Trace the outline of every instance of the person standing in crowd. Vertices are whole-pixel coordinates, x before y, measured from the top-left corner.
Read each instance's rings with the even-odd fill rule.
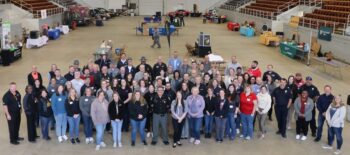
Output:
[[[131,74],[133,77],[136,73],[136,70],[134,66],[133,65],[132,59],[133,58],[129,57],[127,62],[127,66],[125,67],[126,69],[126,74]]]
[[[178,51],[174,51],[173,54],[174,55],[170,58],[169,58],[168,62],[168,66],[172,66],[173,68],[173,70],[179,70],[181,65],[182,65],[182,61],[178,56]]]
[[[266,120],[268,111],[270,110],[272,101],[271,97],[268,91],[266,86],[263,86],[259,89],[261,89],[260,93],[257,94],[257,110],[256,108],[257,113],[257,117],[259,124],[259,130],[261,134],[260,138],[262,139],[264,138],[267,131],[265,125]]]
[[[21,118],[21,96],[19,92],[17,91],[17,87],[15,82],[12,82],[11,81],[9,90],[5,93],[2,99],[3,103],[3,107],[4,111],[8,124],[10,139],[10,143],[14,145],[18,145],[20,140],[21,141],[25,139],[21,137],[19,137],[19,133]]]
[[[107,101],[111,101],[112,99],[113,91],[109,86],[109,81],[107,80],[102,80],[101,83],[101,87],[98,91],[97,89],[97,92],[102,91],[106,94],[105,95]]]
[[[274,103],[272,99],[272,96],[271,95],[276,88],[278,83],[278,81],[274,81],[271,75],[267,74],[266,77],[267,81],[265,83],[266,88],[267,86],[267,90],[271,97],[270,101],[271,99],[270,107],[271,107],[275,104]],[[269,120],[272,121],[272,115],[273,109],[274,108],[269,108],[269,110],[267,114]],[[293,84],[293,81],[292,82]]]
[[[80,92],[81,88],[84,84],[84,80],[81,79],[80,71],[75,71],[74,74],[74,78],[75,79],[71,80],[72,86],[75,90],[76,94],[77,92],[77,97],[80,97],[81,96]]]
[[[64,75],[64,78],[68,81],[70,81],[74,79],[74,76],[75,70],[74,66],[69,66],[69,72],[68,73]]]
[[[122,53],[120,57],[121,57],[117,64],[117,68],[120,69],[122,67],[126,66],[127,64],[127,58],[125,53]]]
[[[103,91],[99,91],[97,94],[97,98],[92,102],[91,109],[91,117],[95,126],[96,130],[96,146],[95,150],[97,151],[100,150],[101,147],[106,147],[106,145],[103,141],[104,134],[106,126],[110,119],[108,113],[108,109],[109,103],[105,98],[104,93]]]
[[[55,78],[51,78],[50,81],[50,82],[47,88],[48,94],[49,98],[50,97],[55,93],[57,86],[56,79]]]
[[[244,138],[247,140],[249,140],[253,138],[253,125],[254,115],[256,110],[257,104],[257,99],[256,95],[252,92],[251,86],[247,85],[245,88],[245,90],[240,96],[240,114],[242,126],[242,134],[240,137],[240,138]]]
[[[131,140],[131,146],[135,146],[136,137],[137,131],[138,130],[140,134],[141,140],[145,146],[147,144],[145,136],[145,128],[147,112],[148,112],[147,108],[147,104],[145,100],[141,95],[141,92],[137,91],[134,95],[131,103],[130,103],[128,108],[130,113],[131,123],[132,127]]]
[[[52,115],[52,109],[50,100],[49,100],[47,91],[44,89],[41,90],[41,95],[39,99],[38,100],[39,111],[40,121],[41,130],[42,134],[42,138],[46,140],[51,140],[51,138],[49,135],[49,127],[50,119]]]
[[[229,109],[229,104],[227,98],[226,100],[225,92],[222,88],[219,93],[219,95],[217,99],[218,100],[215,104],[215,113],[214,111],[216,130],[216,142],[221,143],[223,142],[224,135],[227,118],[228,113]],[[234,131],[235,133],[235,128]]]
[[[239,100],[239,96],[236,90],[236,87],[232,84],[231,83],[228,87],[228,90],[226,94],[227,98],[228,108],[227,118],[226,129],[225,128],[226,134],[224,134],[228,136],[230,140],[234,140],[236,136],[237,132],[236,127],[236,121],[240,99]]]
[[[297,97],[299,96],[298,91],[298,86],[294,83],[295,79],[294,81],[294,76],[292,75],[291,74],[288,78],[287,84],[287,88],[291,91],[292,95],[292,100],[291,105],[288,111],[287,122],[287,129],[291,129],[291,124],[293,117],[293,116],[295,113],[294,105],[293,105]]]
[[[296,138],[297,140],[301,139],[299,140],[305,141],[307,138],[308,129],[308,125],[310,121],[312,118],[312,110],[314,107],[314,103],[312,99],[308,97],[308,92],[304,90],[301,95],[301,96],[296,99],[294,104],[295,110],[296,116],[295,114],[296,122],[296,133],[297,133]],[[303,134],[302,136],[299,134]]]
[[[199,88],[197,87],[193,87],[191,91],[192,93],[192,95],[188,96],[186,100],[188,108],[189,125],[190,131],[190,143],[194,143],[195,145],[199,145],[200,143],[200,129],[202,124],[203,112],[203,111],[205,107],[205,102],[202,96],[200,95],[199,94]]]
[[[110,67],[111,61],[112,60],[108,59],[106,54],[102,54],[100,58],[101,59],[96,60],[95,63],[96,64],[100,66],[100,69],[105,66],[108,68]]]
[[[67,80],[61,75],[61,70],[60,69],[56,69],[55,72],[56,83],[62,85],[64,85],[65,84]]]
[[[341,97],[340,95],[336,95],[332,103],[327,110],[325,114],[326,120],[329,126],[328,127],[328,140],[327,145],[322,146],[324,150],[325,149],[332,149],[332,145],[335,137],[337,142],[336,151],[333,153],[336,154],[341,154],[341,149],[343,142],[343,138],[342,133],[344,126],[345,122],[344,121],[346,114],[346,108],[344,104],[341,99]]]
[[[37,132],[36,133],[35,118],[37,110],[37,106],[35,100],[35,98],[32,92],[32,87],[31,85],[27,85],[25,91],[26,93],[23,99],[23,108],[25,112],[27,120],[28,139],[29,142],[34,143],[36,142]]]
[[[79,107],[81,112],[82,118],[84,125],[84,131],[86,139],[85,140],[86,144],[89,144],[94,142],[93,135],[93,124],[91,116],[91,105],[95,98],[92,94],[94,94],[89,86],[88,88],[86,88],[84,93],[82,95],[79,100]]]
[[[158,29],[158,27],[154,27],[153,29],[153,33],[152,37],[153,41],[153,46],[152,44],[151,48],[154,48],[155,44],[156,46],[157,44],[158,48],[161,48],[160,41],[160,33]]]
[[[146,72],[150,74],[154,73],[152,72],[152,68],[148,63],[147,65],[147,60],[145,56],[142,56],[140,59],[141,62],[136,68],[137,73],[139,70],[140,72],[140,65],[144,65],[145,69],[145,73]]]
[[[316,102],[316,106],[319,113],[318,116],[318,122],[317,135],[314,141],[317,142],[318,142],[321,140],[323,128],[324,121],[326,120],[326,112],[328,108],[331,104],[334,99],[334,97],[332,94],[332,88],[330,85],[326,85],[325,87],[324,85],[324,94],[320,95]]]
[[[139,67],[139,71],[135,74],[134,80],[138,81],[144,78],[145,69],[145,65],[143,64],[142,63]]]
[[[29,85],[35,86],[34,85],[35,80],[39,80],[40,84],[41,84],[43,83],[41,74],[38,72],[37,66],[34,66],[33,64],[32,68],[32,72],[28,74],[27,78],[28,84]]]
[[[226,68],[225,69],[225,74],[226,76],[230,75],[230,71],[229,71],[231,68],[235,70],[233,71],[237,71],[238,66],[239,67],[242,67],[242,65],[238,63],[237,58],[236,56],[232,56],[231,58],[231,62],[227,64]]]
[[[107,71],[109,76],[113,78],[117,76],[119,73],[119,69],[117,68],[115,63],[113,61],[112,63],[111,61],[110,66],[108,69],[108,71]]]
[[[153,78],[155,78],[160,75],[161,70],[164,70],[162,71],[167,72],[167,66],[163,61],[162,56],[158,56],[157,61],[158,62],[154,64],[153,69],[153,75],[152,73]]]
[[[299,94],[301,94],[305,89],[308,93],[308,95],[314,102],[312,103],[315,103],[320,95],[318,88],[314,85],[313,85],[312,81],[312,77],[308,76],[307,75],[305,84],[300,87]],[[310,126],[313,138],[314,137],[316,137],[316,132],[317,128],[315,116],[316,114],[316,109],[314,105],[312,112],[312,118],[310,122]]]
[[[288,109],[290,108],[292,100],[292,94],[290,90],[286,87],[287,83],[287,80],[284,78],[282,78],[280,84],[280,86],[273,91],[275,92],[272,93],[274,104],[275,102],[275,111],[276,117],[278,124],[278,130],[276,133],[276,134],[280,134],[283,138],[287,138],[286,133],[286,126],[288,113]]]
[[[130,118],[129,114],[128,105],[132,98],[132,92],[125,79],[122,79],[121,81],[121,85],[117,91],[120,97],[121,101],[123,101],[123,104],[124,106],[122,114],[123,114],[123,120],[122,131],[128,132],[129,130],[129,126]]]
[[[68,94],[68,96],[65,102],[65,106],[67,113],[67,117],[69,126],[70,140],[72,144],[79,143],[80,143],[79,134],[80,115],[79,100],[75,89],[71,89]]]
[[[261,77],[261,72],[259,67],[258,66],[258,61],[254,60],[251,65],[251,69],[250,67],[247,72],[250,76],[258,77]]]
[[[267,75],[270,75],[271,76],[273,81],[280,80],[281,78],[279,74],[273,70],[273,66],[274,65],[271,64],[267,65],[267,70],[265,73],[264,71],[263,78],[262,77],[263,81],[267,81],[268,79],[267,80]]]
[[[217,100],[213,93],[213,90],[210,86],[207,90],[207,96],[205,98],[205,103],[204,116],[205,126],[204,128],[205,138],[211,138],[212,128],[215,110],[215,105]]]
[[[176,94],[176,99],[173,100],[171,106],[172,121],[174,133],[173,136],[173,148],[175,148],[176,146],[180,146],[183,144],[180,142],[183,128],[183,127],[187,114],[188,109],[187,108],[187,104],[183,98],[181,93],[179,90]]]
[[[56,64],[51,64],[51,66],[50,70],[48,74],[48,79],[56,78],[55,77],[55,72],[58,68]]]
[[[68,140],[68,137],[66,136],[67,122],[67,112],[65,106],[65,102],[67,99],[67,95],[64,91],[64,87],[63,85],[59,85],[57,88],[57,91],[53,94],[51,98],[52,108],[54,116],[56,123],[55,132],[56,130],[56,135],[58,138],[58,142],[60,143],[64,141],[62,140]]]
[[[158,87],[157,90],[157,95],[153,98],[152,103],[153,101],[153,134],[152,145],[156,145],[158,140],[159,130],[159,126],[161,127],[162,131],[162,136],[164,145],[168,145],[169,144],[168,135],[167,121],[168,119],[167,113],[169,112],[170,108],[170,99],[164,95],[164,87]]]
[[[113,99],[110,103],[108,107],[108,112],[111,122],[113,133],[112,131],[113,136],[113,140],[114,142],[113,146],[115,149],[118,145],[118,147],[122,147],[121,137],[122,135],[121,133],[123,121],[123,111],[124,106],[122,101],[120,99],[119,94],[115,92],[114,94],[113,92]]]
[[[155,91],[155,89],[153,85],[152,84],[148,86],[148,91],[144,96],[145,99],[148,105],[148,112],[146,118],[147,118],[146,121],[146,128],[145,126],[147,133],[147,137],[151,137],[152,133],[151,128],[151,123],[153,120],[153,98],[158,94]]]

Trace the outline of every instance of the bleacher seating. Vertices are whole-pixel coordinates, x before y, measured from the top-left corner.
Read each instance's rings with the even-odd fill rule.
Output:
[[[329,0],[327,1],[323,1],[321,9],[316,9],[311,13],[306,13],[299,21],[299,25],[302,26],[318,29],[321,26],[326,26],[331,27],[335,29],[335,31],[339,30],[344,31],[344,30],[348,24],[349,20],[350,10],[350,0]]]
[[[61,13],[65,10],[55,4],[50,2],[47,0],[11,0],[11,2],[15,5],[32,13],[34,18],[41,18],[41,13],[40,15],[41,10],[46,10],[47,12],[47,16],[48,16],[56,14]]]
[[[242,5],[243,5],[249,1],[246,0],[230,0],[228,1],[222,5],[221,6],[220,8],[229,10],[233,10],[237,8]]]
[[[276,16],[298,5],[298,0],[256,0],[256,1],[245,7],[240,9],[240,12],[266,18],[271,19],[275,19]]]

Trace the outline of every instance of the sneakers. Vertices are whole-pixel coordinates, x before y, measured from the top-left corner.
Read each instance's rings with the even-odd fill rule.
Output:
[[[147,138],[151,137],[151,132],[148,132],[147,134]]]
[[[152,141],[151,144],[152,145],[156,145],[158,143],[156,141]]]
[[[314,139],[314,142],[318,142],[322,139],[318,137]]]
[[[63,142],[63,139],[60,135],[58,138],[58,142],[61,143]]]
[[[341,150],[337,149],[337,150],[333,153],[337,155],[341,154]]]
[[[177,144],[175,142],[172,147],[175,148],[176,148]]]
[[[95,150],[98,151],[100,150],[100,145],[96,145],[96,146]]]
[[[301,139],[303,141],[304,141],[308,138],[306,136],[302,136]]]
[[[135,146],[135,142],[133,140],[131,143],[131,146]]]
[[[75,139],[76,143],[80,143],[80,139],[78,138]]]
[[[70,140],[72,144],[75,144],[75,142],[76,144],[75,139],[71,138],[73,139]]]
[[[194,143],[195,139],[194,138],[190,138],[189,143]]]
[[[145,141],[143,141],[143,143],[145,146],[149,144]]]
[[[182,144],[179,140],[177,143],[178,146],[182,146]]]
[[[323,145],[322,148],[325,149],[330,149],[328,150],[332,149],[332,146],[330,146],[326,144],[327,145]]]
[[[169,145],[169,142],[167,141],[163,141],[164,145]]]
[[[89,139],[90,143],[94,143],[94,141],[93,137],[90,137]]]
[[[121,148],[122,147],[122,143],[118,143],[118,147]]]
[[[195,140],[194,143],[195,145],[199,145],[200,144],[200,140]]]
[[[68,139],[69,138],[65,135],[62,136],[63,140],[67,141]]]
[[[236,134],[240,134],[240,130],[238,129],[236,129]]]
[[[240,137],[242,140],[244,137],[244,135],[241,134]]]
[[[300,135],[296,135],[296,140],[299,140],[300,139]]]
[[[102,142],[99,144],[103,147],[106,147],[106,144],[103,142]]]
[[[288,125],[287,130],[291,130],[291,126],[289,126]]]
[[[260,139],[264,139],[265,137],[265,135],[263,133],[260,137]]]
[[[251,138],[252,137],[248,136],[244,139],[247,140],[251,140]]]
[[[86,144],[89,144],[90,143],[90,139],[88,138],[86,138],[85,141]]]
[[[117,143],[114,143],[113,146],[115,149],[117,147]]]

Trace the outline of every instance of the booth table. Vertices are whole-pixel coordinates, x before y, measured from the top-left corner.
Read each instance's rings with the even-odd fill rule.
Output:
[[[327,69],[326,69],[327,67],[325,66],[329,66],[333,68],[335,69],[331,71],[335,71],[338,72],[339,75],[342,80],[342,68],[348,67],[350,66],[346,64],[336,60],[327,61],[325,57],[312,57],[313,59],[314,60],[320,63],[322,67],[324,72],[327,73]],[[330,71],[329,69],[328,71]],[[331,75],[333,75],[332,73]]]
[[[241,29],[239,30],[241,35],[243,35],[247,37],[253,37],[255,35],[255,31],[254,28],[244,26],[239,28]]]
[[[227,28],[232,31],[238,31],[240,28],[240,24],[239,23],[229,22],[227,24]]]
[[[309,51],[305,51],[304,49],[299,47],[295,44],[294,43],[290,43],[282,42],[280,45],[280,50],[282,54],[289,57],[294,59],[295,58],[301,58],[299,59],[306,61],[304,60],[308,60],[308,57]]]
[[[63,25],[57,29],[61,30],[59,31],[62,32],[64,34],[68,34],[69,32],[69,26],[67,25]]]
[[[60,33],[61,33],[60,29],[51,29],[48,31],[48,35],[49,39],[54,40],[58,39],[60,37]]]
[[[22,56],[22,49],[20,48],[11,48],[13,49],[1,50],[0,54],[2,62],[3,65],[5,66],[9,66],[10,64],[11,63],[21,58]]]
[[[266,46],[270,45],[271,42],[275,42],[275,44],[278,44],[280,40],[281,39],[277,36],[272,34],[274,33],[270,32],[265,32],[261,35],[260,35],[259,39],[260,43],[266,45]]]
[[[48,38],[47,36],[42,36],[37,39],[32,39],[28,38],[26,42],[26,48],[41,47],[42,47],[42,46],[47,44]]]

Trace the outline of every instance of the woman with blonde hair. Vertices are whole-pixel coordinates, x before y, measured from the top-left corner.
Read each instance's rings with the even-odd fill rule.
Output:
[[[65,107],[67,112],[67,116],[68,120],[70,137],[71,141],[72,144],[79,143],[80,143],[79,135],[79,131],[80,117],[81,119],[80,113],[79,100],[75,89],[70,89],[65,103]]]
[[[322,147],[325,149],[332,149],[332,145],[334,140],[334,136],[336,137],[337,141],[337,147],[335,152],[333,153],[335,154],[339,154],[341,153],[341,149],[340,151],[343,142],[342,131],[344,127],[344,121],[346,114],[346,108],[343,102],[342,103],[341,95],[336,95],[332,103],[329,107],[325,114],[326,120],[328,124],[328,144]]]
[[[130,118],[132,128],[131,139],[132,141],[131,146],[135,146],[135,142],[136,138],[137,130],[139,130],[140,136],[142,141],[144,145],[148,145],[147,144],[145,137],[145,131],[146,117],[148,112],[147,108],[148,109],[146,101],[141,95],[141,93],[142,92],[138,91],[134,93],[132,100],[128,107],[129,108]]]
[[[114,143],[113,147],[115,148],[118,144],[118,147],[122,147],[121,138],[121,131],[123,120],[123,107],[124,109],[123,103],[120,98],[119,94],[116,92],[114,92],[112,96],[114,96],[111,98],[113,98],[108,107],[108,112],[111,122],[113,134],[113,139]]]

